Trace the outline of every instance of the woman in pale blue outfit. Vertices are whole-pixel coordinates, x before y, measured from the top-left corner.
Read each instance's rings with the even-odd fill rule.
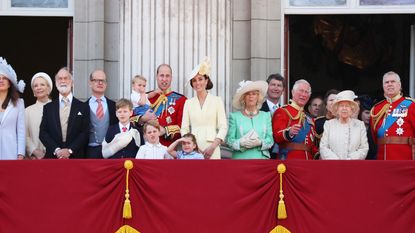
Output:
[[[24,104],[23,100],[19,96],[18,91],[23,93],[25,83],[21,80],[17,83],[17,77],[15,72],[12,67],[8,64],[6,60],[0,57],[0,160],[10,160],[23,159],[25,152],[25,127]]]
[[[233,107],[239,111],[231,113],[229,117],[229,128],[226,140],[228,145],[233,149],[232,158],[235,159],[270,159],[269,149],[273,146],[274,141],[272,135],[271,114],[268,112],[259,111],[262,105],[268,86],[265,81],[243,81],[239,83],[239,87],[233,98]]]

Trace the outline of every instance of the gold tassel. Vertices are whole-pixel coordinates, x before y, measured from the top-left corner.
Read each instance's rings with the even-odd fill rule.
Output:
[[[131,219],[132,217],[132,212],[131,203],[129,199],[130,195],[129,194],[129,184],[128,186],[129,178],[129,172],[133,167],[133,163],[131,160],[127,160],[124,162],[124,166],[127,171],[126,174],[126,184],[125,199],[123,207],[123,218],[127,219]]]
[[[291,233],[288,229],[280,225],[278,225],[269,233]]]
[[[280,192],[279,197],[280,199],[278,205],[278,210],[277,215],[278,219],[286,219],[287,217],[286,206],[285,206],[283,190],[282,181],[282,174],[286,172],[286,168],[284,164],[282,163],[277,166],[277,170],[280,175]]]
[[[140,233],[139,231],[135,229],[128,225],[125,225],[123,226],[115,232],[118,233]]]

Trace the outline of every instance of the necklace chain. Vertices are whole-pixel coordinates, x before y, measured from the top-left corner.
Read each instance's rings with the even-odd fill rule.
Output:
[[[258,114],[258,111],[257,110],[253,111],[249,111],[246,109],[244,110],[247,115],[251,117],[252,117]]]

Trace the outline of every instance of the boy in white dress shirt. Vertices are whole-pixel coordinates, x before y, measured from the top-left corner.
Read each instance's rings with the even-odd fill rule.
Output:
[[[167,152],[167,147],[163,145],[159,142],[160,132],[160,126],[157,121],[150,121],[146,123],[145,123],[143,127],[145,141],[145,145],[140,146],[138,153],[137,151],[136,159],[172,159],[172,158]]]

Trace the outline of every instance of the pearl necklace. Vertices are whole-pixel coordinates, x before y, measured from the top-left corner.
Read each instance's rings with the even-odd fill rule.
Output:
[[[244,109],[245,114],[249,116],[250,117],[252,117],[258,114],[258,111],[257,110],[253,111],[249,111],[246,109]]]

